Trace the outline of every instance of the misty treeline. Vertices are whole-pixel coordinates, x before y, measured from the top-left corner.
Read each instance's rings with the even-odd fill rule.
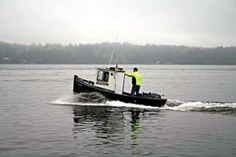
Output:
[[[126,43],[110,43],[88,44],[70,44],[66,46],[58,44],[33,44],[29,45],[15,44],[0,42],[0,63],[3,64],[48,64],[108,64],[113,48],[114,50],[114,54],[112,60],[112,64],[203,64],[236,65],[236,47],[225,47],[209,48],[193,47],[179,46],[157,45],[145,44],[147,45],[137,45]]]

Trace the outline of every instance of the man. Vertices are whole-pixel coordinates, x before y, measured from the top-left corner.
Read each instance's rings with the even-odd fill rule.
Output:
[[[138,71],[138,68],[134,67],[136,68],[133,68],[133,72],[127,73],[124,74],[128,76],[128,77],[132,77],[132,86],[131,95],[138,95],[140,87],[142,83],[142,80],[141,75]]]

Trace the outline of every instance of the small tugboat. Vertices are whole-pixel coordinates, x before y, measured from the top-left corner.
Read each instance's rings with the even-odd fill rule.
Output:
[[[166,103],[167,99],[165,99],[161,98],[161,95],[154,93],[148,92],[150,93],[140,93],[137,95],[131,95],[130,93],[124,92],[125,78],[126,77],[124,69],[117,66],[116,67],[102,68],[97,68],[97,73],[96,80],[95,82],[81,78],[77,75],[74,75],[73,90],[74,93],[82,93],[93,92],[97,92],[101,94],[110,100],[116,100],[128,103],[142,104],[143,105],[159,107],[163,106]]]

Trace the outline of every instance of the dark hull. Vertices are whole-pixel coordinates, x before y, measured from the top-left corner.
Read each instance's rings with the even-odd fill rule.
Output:
[[[88,92],[96,92],[100,93],[106,97],[107,99],[114,100],[118,100],[123,102],[130,103],[141,104],[151,106],[160,107],[164,105],[166,103],[167,99],[157,98],[150,98],[146,96],[132,96],[128,93],[121,94],[117,94],[112,91],[98,87],[94,86],[92,82],[90,81],[88,81],[78,77],[77,75],[74,75],[74,81],[73,88],[73,92],[77,93]]]

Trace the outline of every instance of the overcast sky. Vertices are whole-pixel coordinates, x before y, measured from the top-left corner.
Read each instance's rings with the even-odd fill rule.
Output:
[[[82,43],[119,42],[127,42],[135,44],[154,44],[200,46],[204,47],[227,46],[236,46],[236,0],[0,0],[0,41],[16,43],[59,43],[63,44],[76,43]]]

